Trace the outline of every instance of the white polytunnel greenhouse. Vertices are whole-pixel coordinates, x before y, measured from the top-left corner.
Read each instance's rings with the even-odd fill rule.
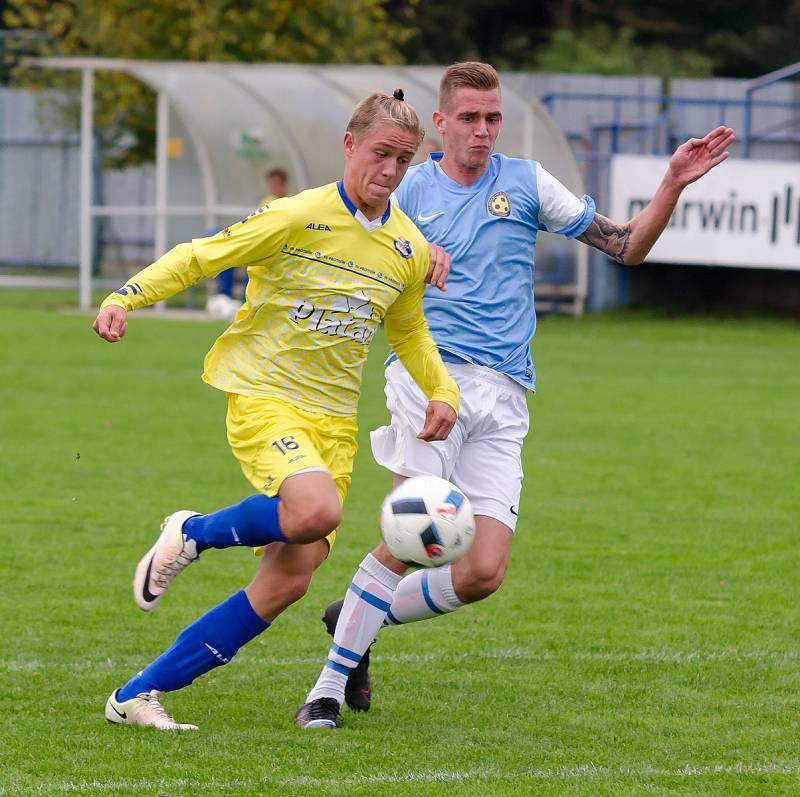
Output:
[[[82,72],[81,117],[80,298],[83,309],[90,307],[92,280],[92,221],[101,216],[150,216],[155,222],[153,259],[177,243],[206,234],[252,211],[264,193],[263,172],[272,167],[287,171],[292,192],[337,180],[343,171],[342,136],[355,104],[372,91],[404,88],[406,100],[418,110],[428,130],[432,129],[431,115],[437,106],[438,86],[444,67],[354,66],[169,62],[91,58],[48,58],[29,61],[32,66]],[[157,135],[154,195],[150,204],[97,205],[92,202],[94,84],[108,71],[125,72],[157,91]],[[534,158],[579,196],[584,193],[581,173],[565,136],[537,99],[503,88],[504,123],[496,149],[510,156]],[[540,234],[536,250],[536,303],[569,312],[582,312],[587,287],[587,248],[558,236]]]

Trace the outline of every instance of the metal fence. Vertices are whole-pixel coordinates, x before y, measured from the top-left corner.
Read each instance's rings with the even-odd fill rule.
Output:
[[[22,90],[0,89],[0,267],[45,269],[77,268],[79,256],[79,137],[77,133],[56,129],[41,118],[40,108],[47,95],[39,97]],[[96,268],[103,262],[105,269],[122,272],[149,259],[153,249],[153,219],[125,217],[96,221],[94,229],[94,247]],[[93,192],[97,201],[124,204],[149,201],[154,189],[153,167],[145,166],[119,171],[102,170],[95,162]],[[101,157],[101,150],[96,146],[97,160]]]
[[[583,172],[587,187],[601,209],[607,205],[608,164],[614,152],[657,154],[670,152],[682,141],[722,123],[734,127],[740,135],[732,154],[775,160],[800,161],[800,85],[787,81],[765,83],[756,95],[748,95],[748,81],[721,79],[672,79],[669,94],[661,94],[661,80],[653,77],[612,77],[515,73],[504,76],[504,82],[521,95],[540,98],[566,134]],[[77,133],[49,129],[37,115],[37,97],[23,90],[0,89],[0,266],[47,269],[78,266],[78,198],[79,142]],[[153,217],[124,216],[94,220],[94,273],[124,273],[151,260],[155,234]],[[144,166],[119,172],[103,171],[96,164],[93,188],[96,204],[145,205],[153,202],[155,183],[153,166]],[[593,264],[590,288],[591,303],[594,307],[617,303],[622,293],[614,267],[598,261]],[[557,272],[549,280],[558,285]]]

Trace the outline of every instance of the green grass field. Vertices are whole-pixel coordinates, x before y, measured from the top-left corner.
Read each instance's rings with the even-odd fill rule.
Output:
[[[176,582],[157,612],[146,616],[133,605],[129,585],[134,565],[152,542],[164,513],[184,506],[206,511],[237,501],[250,491],[224,441],[224,398],[199,381],[202,357],[222,325],[133,317],[125,342],[111,347],[92,336],[87,316],[58,312],[59,296],[36,297],[41,309],[28,309],[29,294],[0,294],[0,463],[1,528],[0,794],[229,795],[795,795],[800,793],[800,546],[800,326],[770,320],[675,320],[628,313],[542,321],[535,346],[540,392],[531,401],[533,426],[525,451],[526,482],[512,561],[505,586],[490,600],[447,617],[383,632],[373,651],[375,703],[369,715],[346,715],[343,729],[310,733],[293,726],[292,715],[315,679],[328,645],[320,617],[326,603],[342,594],[359,559],[377,541],[376,515],[389,478],[371,461],[366,432],[384,420],[380,342],[367,365],[361,408],[362,443],[340,541],[306,596],[228,666],[164,700],[177,719],[199,723],[200,733],[175,735],[107,725],[102,714],[107,694],[166,647],[185,624],[247,582],[256,562],[245,550],[212,552]]]

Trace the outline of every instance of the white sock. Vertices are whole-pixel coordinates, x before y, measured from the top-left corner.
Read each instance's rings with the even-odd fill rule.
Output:
[[[464,605],[459,599],[453,588],[451,566],[447,564],[438,568],[422,569],[410,573],[401,580],[397,588],[384,624],[395,625],[426,619],[439,615],[455,611]]]
[[[344,701],[345,686],[350,670],[356,667],[382,625],[391,604],[394,593],[403,578],[382,565],[372,554],[368,554],[361,563],[346,594],[326,663],[315,685],[306,698],[306,702],[325,697],[335,698],[341,705]]]

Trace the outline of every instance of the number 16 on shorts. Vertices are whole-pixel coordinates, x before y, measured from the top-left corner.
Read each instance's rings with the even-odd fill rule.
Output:
[[[279,440],[272,441],[271,445],[278,450],[281,454],[286,455],[301,448],[293,435],[282,436]]]

